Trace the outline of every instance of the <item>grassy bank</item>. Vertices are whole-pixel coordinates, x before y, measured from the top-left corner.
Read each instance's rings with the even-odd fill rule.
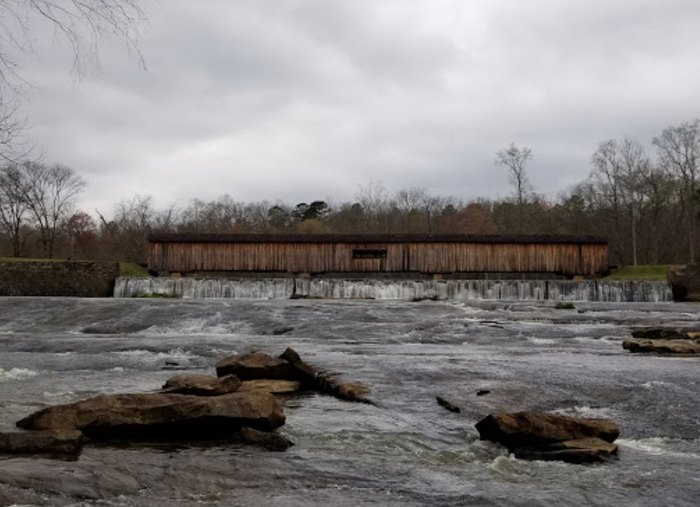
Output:
[[[147,269],[139,264],[128,262],[119,262],[120,270],[120,276],[135,277],[146,277],[150,276]]]
[[[668,265],[641,265],[637,266],[627,266],[614,271],[609,276],[604,278],[607,280],[638,280],[661,281],[667,280]]]

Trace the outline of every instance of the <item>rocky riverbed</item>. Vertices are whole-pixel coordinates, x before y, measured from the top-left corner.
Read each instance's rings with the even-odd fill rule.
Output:
[[[276,431],[296,444],[285,452],[272,452],[260,446],[227,441],[131,443],[127,445],[88,445],[76,461],[21,457],[0,457],[0,505],[184,506],[189,505],[520,505],[694,505],[700,493],[700,384],[697,357],[631,354],[620,346],[636,326],[692,327],[697,321],[698,307],[691,304],[576,304],[574,309],[556,310],[552,304],[488,302],[270,301],[103,300],[7,298],[0,301],[0,432],[16,431],[15,422],[42,408],[107,395],[156,392],[172,377],[213,375],[215,364],[228,355],[256,350],[278,357],[288,345],[300,353],[304,361],[372,388],[371,403],[353,403],[313,392],[292,396],[282,403],[286,423]],[[524,412],[613,420],[620,430],[617,459],[591,465],[519,458],[504,445],[481,439],[475,425],[490,414]],[[436,403],[436,395],[461,410],[452,412]]]

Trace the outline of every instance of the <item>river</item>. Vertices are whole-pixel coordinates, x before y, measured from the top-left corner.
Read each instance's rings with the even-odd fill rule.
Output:
[[[309,363],[345,374],[343,378],[371,386],[376,406],[346,402],[327,396],[307,394],[285,400],[287,424],[280,430],[297,444],[283,453],[231,444],[88,446],[76,462],[24,457],[0,457],[0,505],[58,506],[215,506],[499,505],[697,505],[700,492],[700,359],[631,355],[620,347],[633,325],[698,325],[698,305],[675,303],[576,303],[576,310],[555,310],[553,302],[513,301],[385,301],[325,300],[4,298],[0,300],[0,431],[12,431],[15,421],[44,406],[78,400],[101,393],[156,391],[168,377],[178,374],[213,374],[215,362],[226,355],[254,350],[278,354],[291,345]],[[600,466],[516,460],[497,444],[480,441],[473,424],[489,413],[524,409],[543,410],[578,416],[611,417],[621,426],[619,459]],[[460,414],[451,414],[436,404],[436,394],[463,408]]]

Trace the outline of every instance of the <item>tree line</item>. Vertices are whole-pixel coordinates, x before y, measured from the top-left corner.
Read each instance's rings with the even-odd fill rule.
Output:
[[[314,200],[291,205],[280,202],[240,202],[227,195],[211,200],[195,199],[184,205],[157,209],[151,196],[137,195],[117,203],[111,215],[97,211],[96,218],[73,207],[86,183],[69,167],[32,162],[10,163],[0,169],[0,255],[80,258],[145,261],[147,234],[161,232],[195,233],[406,234],[553,234],[596,235],[608,238],[612,264],[695,263],[697,252],[700,191],[697,181],[700,161],[700,119],[667,128],[652,140],[653,155],[640,143],[629,138],[603,140],[591,156],[591,171],[587,178],[552,200],[533,192],[528,170],[535,160],[532,149],[514,144],[496,153],[494,164],[504,169],[510,177],[513,196],[501,199],[477,199],[469,201],[433,194],[422,188],[406,188],[390,194],[378,181],[360,185],[353,201],[337,203]]]

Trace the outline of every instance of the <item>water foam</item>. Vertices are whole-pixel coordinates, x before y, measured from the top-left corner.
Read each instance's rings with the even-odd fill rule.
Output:
[[[22,368],[13,368],[9,370],[5,370],[0,367],[0,382],[5,381],[17,380],[19,381],[28,379],[33,377],[39,374],[39,372],[33,370]]]
[[[547,338],[529,337],[528,336],[527,341],[536,345],[548,345],[557,344],[557,339]]]
[[[154,325],[136,333],[140,335],[173,336],[186,335],[191,336],[221,335],[250,334],[251,330],[249,323],[229,320],[224,321],[222,315],[218,313],[216,315],[203,318],[187,318],[175,321],[167,325]]]
[[[696,453],[679,451],[675,448],[680,447],[687,447],[689,441],[662,437],[651,437],[653,438],[635,439],[628,439],[620,438],[615,442],[622,446],[646,453],[647,454],[659,456],[670,456],[680,458],[686,458],[699,459],[700,455]]]
[[[601,418],[610,419],[615,417],[615,413],[611,408],[604,407],[576,406],[559,409],[556,409],[552,411],[554,413],[567,416],[589,418]]]

